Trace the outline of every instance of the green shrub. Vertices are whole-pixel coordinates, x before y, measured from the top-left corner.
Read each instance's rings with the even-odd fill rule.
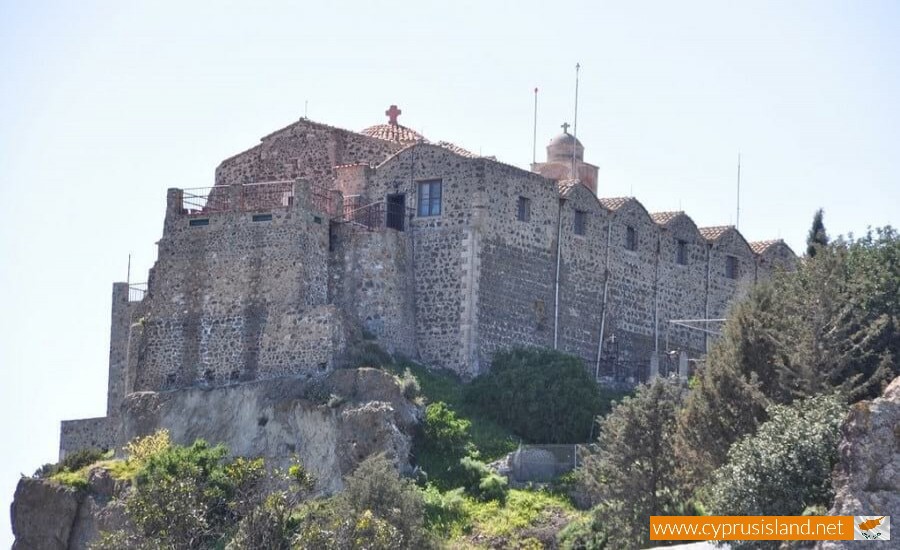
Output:
[[[491,471],[484,462],[478,460],[470,457],[464,457],[459,461],[460,469],[459,479],[463,487],[471,494],[484,478],[491,474]]]
[[[424,444],[428,449],[450,454],[455,457],[461,457],[466,455],[470,441],[469,430],[472,422],[458,417],[452,409],[444,402],[437,402],[428,406],[425,411],[424,434]]]
[[[374,528],[376,534],[385,534],[389,529],[384,525],[366,518],[365,513],[369,512],[392,529],[396,529],[405,543],[400,547],[419,548],[426,546],[427,538],[424,528],[424,502],[422,494],[411,481],[401,478],[392,464],[382,455],[370,457],[361,462],[355,471],[345,479],[345,490],[340,496],[358,520],[354,530]]]
[[[733,445],[728,454],[728,461],[714,473],[709,495],[709,507],[717,514],[730,515],[799,515],[812,506],[830,506],[832,497],[831,473],[837,458],[837,446],[840,439],[839,429],[846,411],[842,400],[834,396],[820,396],[795,402],[792,406],[775,405],[766,410],[770,419],[760,425],[756,433],[745,437]]]
[[[589,439],[594,419],[603,409],[603,403],[596,384],[578,358],[555,351],[544,349],[516,349],[496,354],[490,372],[474,380],[465,392],[466,402],[476,407],[487,416],[529,441],[544,443],[581,443]]]
[[[187,548],[205,548],[222,543],[228,533],[244,518],[259,508],[266,498],[262,482],[266,472],[262,459],[226,459],[227,449],[223,446],[212,446],[201,440],[188,447],[170,445],[147,456],[135,479],[135,490],[125,499],[125,512],[128,519],[128,528],[122,532],[109,534],[108,541],[124,540],[137,541],[152,547]],[[101,545],[97,548],[116,548]]]
[[[404,397],[410,400],[413,400],[420,396],[421,392],[421,388],[417,379],[408,368],[404,370],[403,374],[399,379],[402,393]]]
[[[492,472],[482,479],[478,485],[477,490],[477,497],[482,500],[486,501],[495,500],[505,505],[508,491],[508,482],[506,478],[502,477],[497,474]]]
[[[434,485],[429,484],[423,491],[423,496],[425,507],[425,524],[428,530],[445,538],[461,533],[466,521],[464,489],[460,487],[443,493]]]

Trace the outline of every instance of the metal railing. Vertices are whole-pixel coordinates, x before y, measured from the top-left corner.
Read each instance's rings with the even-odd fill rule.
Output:
[[[309,199],[312,206],[319,211],[333,218],[338,217],[339,212],[337,212],[336,203],[333,191],[322,186],[310,183],[309,188]]]
[[[241,211],[257,211],[270,210],[290,207],[293,203],[293,181],[286,180],[279,181],[255,183],[242,185],[240,188],[241,192]]]
[[[145,297],[147,290],[147,283],[131,283],[128,287],[128,302],[137,302],[141,301]]]
[[[221,186],[210,187],[182,189],[182,211],[189,215],[193,215],[227,211],[231,209],[230,198],[231,200],[229,187]]]
[[[345,207],[342,221],[351,225],[351,227],[372,231],[385,227],[385,201],[379,201],[352,209]]]
[[[294,201],[293,180],[284,180],[240,185],[237,192],[232,186],[220,186],[182,189],[182,213],[192,216],[200,216],[214,213],[231,211],[254,212],[288,208],[292,206]],[[372,231],[388,228],[403,231],[415,212],[412,208],[404,207],[403,203],[388,203],[384,200],[363,204],[361,195],[345,196],[341,209],[334,190],[315,184],[309,184],[309,201],[313,209],[323,213],[335,221],[349,224],[354,228]]]
[[[232,211],[236,205],[240,211],[256,211],[277,209],[290,207],[293,203],[293,180],[252,183],[240,186],[239,196],[235,197],[231,186],[220,186],[182,189],[182,211],[189,215],[204,215],[212,213]],[[235,198],[239,201],[235,206]]]

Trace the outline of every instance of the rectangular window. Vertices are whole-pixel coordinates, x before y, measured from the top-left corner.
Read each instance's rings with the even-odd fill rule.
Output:
[[[577,235],[585,235],[586,231],[586,225],[587,213],[586,211],[576,210],[574,218],[574,233]]]
[[[732,279],[737,279],[739,276],[739,262],[737,257],[729,255],[730,256],[726,256],[725,274],[727,278]]]
[[[627,250],[636,251],[638,247],[637,236],[635,228],[631,226],[626,226],[626,241],[625,245]]]
[[[252,216],[252,221],[255,222],[260,222],[271,221],[272,219],[272,215],[270,214],[256,214]]]
[[[687,242],[683,240],[677,240],[676,261],[678,265],[687,265]]]
[[[204,226],[209,225],[209,221],[208,217],[203,219],[193,219],[189,220],[189,226]]]
[[[519,196],[517,203],[517,218],[519,221],[528,222],[530,219],[530,199]]]
[[[442,180],[423,181],[418,183],[418,216],[422,217],[435,216],[441,215],[442,184]]]

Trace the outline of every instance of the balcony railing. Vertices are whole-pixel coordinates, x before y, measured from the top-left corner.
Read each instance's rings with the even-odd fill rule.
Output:
[[[128,287],[128,302],[138,302],[142,300],[146,294],[147,290],[147,283],[130,283]]]
[[[182,189],[182,213],[192,216],[203,216],[214,213],[234,211],[247,212],[258,212],[290,208],[294,202],[293,180],[284,180],[240,185]],[[403,231],[414,213],[413,209],[405,207],[402,203],[380,201],[364,204],[358,195],[344,197],[342,209],[335,191],[315,184],[309,184],[308,195],[310,205],[316,210],[330,217],[333,221],[350,224],[354,228],[371,231],[387,228]]]
[[[237,194],[233,191],[231,186],[220,186],[182,189],[182,211],[189,215],[202,215],[236,210],[246,212],[270,210],[290,207],[293,202],[293,181],[281,181],[265,182],[241,185]]]

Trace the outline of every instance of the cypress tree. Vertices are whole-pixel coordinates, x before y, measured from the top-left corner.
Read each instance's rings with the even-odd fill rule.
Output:
[[[824,212],[821,208],[816,211],[807,239],[807,257],[815,257],[818,247],[824,247],[828,245],[829,241],[823,221]]]

